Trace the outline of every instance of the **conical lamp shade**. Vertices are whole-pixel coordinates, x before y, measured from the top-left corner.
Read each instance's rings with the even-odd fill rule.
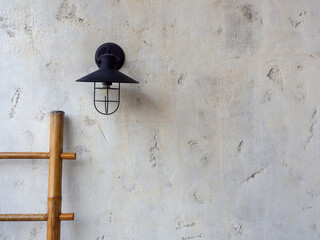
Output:
[[[75,81],[80,82],[103,82],[110,83],[114,82],[121,83],[140,83],[129,77],[115,69],[111,69],[109,68],[107,69],[100,69],[81,78]]]
[[[102,56],[100,69],[81,78],[75,81],[80,82],[97,82],[114,83],[112,82],[119,83],[138,83],[138,82],[122,73],[117,70],[115,66],[115,56],[110,54],[106,54]]]

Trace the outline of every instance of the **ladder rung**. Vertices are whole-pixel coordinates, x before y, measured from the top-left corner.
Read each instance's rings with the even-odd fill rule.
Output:
[[[0,221],[47,221],[47,217],[48,218],[47,214],[0,214]],[[59,215],[59,220],[63,221],[68,220],[73,220],[74,218],[74,213],[63,213]]]
[[[0,221],[47,221],[47,214],[0,214]]]
[[[46,152],[0,152],[0,159],[49,159],[50,155],[50,153]],[[76,153],[62,153],[61,156],[62,159],[68,160],[72,160],[76,159]]]
[[[62,221],[74,220],[74,213],[62,213],[61,215],[60,213],[59,219]]]

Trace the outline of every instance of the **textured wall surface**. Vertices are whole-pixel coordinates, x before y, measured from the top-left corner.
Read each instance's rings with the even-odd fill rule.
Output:
[[[283,240],[320,239],[320,128],[318,120],[320,115],[320,1],[316,0],[224,0],[193,0],[79,1],[74,0],[54,1],[15,0],[0,2],[0,121],[1,125],[0,151],[47,151],[49,143],[49,111],[62,110],[66,112],[65,151],[77,151],[77,160],[64,162],[63,183],[63,212],[75,212],[75,221],[62,223],[62,239],[97,240],[140,240],[144,239],[173,240],[237,240]],[[0,160],[0,213],[46,213],[48,160]],[[124,48],[127,59],[121,71],[140,81],[140,85],[123,85],[120,109],[113,115],[107,117],[97,113],[92,104],[93,85],[73,81],[97,69],[93,59],[95,51],[100,44],[112,41]],[[0,225],[0,240],[29,240],[46,239],[46,222],[6,223]]]

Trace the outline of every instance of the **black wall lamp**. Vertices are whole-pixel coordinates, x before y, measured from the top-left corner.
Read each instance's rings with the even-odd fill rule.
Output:
[[[119,107],[120,103],[120,83],[140,83],[118,71],[123,65],[125,60],[125,55],[121,47],[114,43],[105,43],[98,48],[95,55],[95,61],[99,68],[100,69],[83,77],[75,81],[78,82],[94,82],[94,105],[96,110],[100,113],[104,115],[110,115],[117,111]],[[112,86],[113,83],[117,83],[117,86]]]

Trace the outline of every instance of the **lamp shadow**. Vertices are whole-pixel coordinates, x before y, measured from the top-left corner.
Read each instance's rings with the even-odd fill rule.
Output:
[[[154,99],[156,98],[150,95],[152,94],[147,94],[137,88],[133,88],[129,86],[130,87],[122,87],[121,90],[121,100],[120,107],[122,106],[128,109],[126,111],[130,112],[131,115],[135,116],[139,119],[158,119],[162,118],[164,112],[163,112],[165,108],[161,108],[161,103],[160,103]]]
[[[72,128],[72,123],[69,116],[66,114],[65,113],[64,120],[64,150],[65,148],[68,152],[69,151],[71,150],[70,146],[73,146],[70,144],[74,143],[74,136]]]

